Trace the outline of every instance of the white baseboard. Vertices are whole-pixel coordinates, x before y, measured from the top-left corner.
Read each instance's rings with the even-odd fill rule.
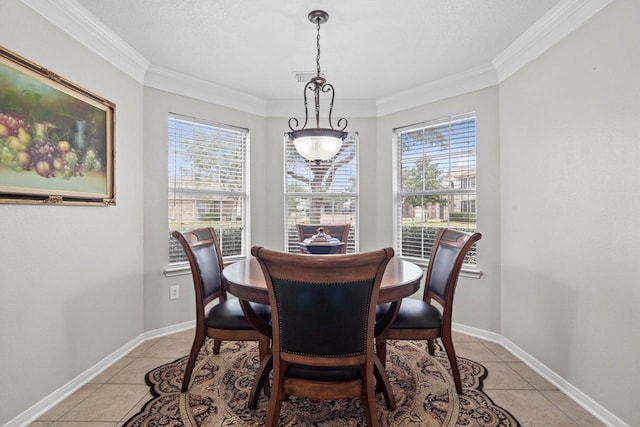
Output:
[[[509,340],[498,334],[467,326],[453,323],[452,327],[455,331],[500,344],[526,364],[537,373],[559,389],[561,391],[606,425],[612,427],[631,427],[599,404],[553,371]]]
[[[515,355],[536,372],[559,389],[577,403],[606,425],[612,427],[630,427],[629,425],[577,388],[536,359],[530,355],[508,339],[501,337],[501,344],[508,350]]]
[[[67,383],[8,422],[2,427],[22,427],[28,425],[76,391],[137,347],[145,341],[178,332],[195,327],[195,321],[190,321],[146,332],[133,339],[120,348],[109,355]]]
[[[22,427],[28,425],[80,388],[141,344],[146,341],[186,330],[195,327],[195,321],[189,321],[167,327],[145,332],[132,340],[43,399],[7,423],[2,427]],[[559,389],[609,427],[631,427],[585,394],[537,360],[509,340],[496,333],[454,323],[453,330],[503,345],[506,349],[515,355],[540,375]]]

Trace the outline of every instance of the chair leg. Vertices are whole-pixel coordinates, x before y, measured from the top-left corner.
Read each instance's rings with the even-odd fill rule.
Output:
[[[202,334],[196,334],[192,346],[187,364],[185,370],[182,383],[181,390],[182,392],[186,392],[188,390],[191,376],[193,370],[198,356],[201,348],[205,340],[205,336]]]
[[[269,375],[272,369],[273,363],[273,358],[271,354],[269,354],[263,359],[254,379],[254,383],[250,392],[248,403],[248,408],[254,411],[257,407],[260,391],[263,387],[266,391],[268,388],[268,381]]]
[[[214,339],[214,345],[213,352],[215,355],[219,354],[222,341],[221,339],[216,339],[218,338]]]
[[[446,351],[450,365],[455,386],[457,394],[463,394],[461,383],[461,379],[458,365],[452,338],[450,334],[442,334],[441,339]]]
[[[283,383],[284,377],[284,365],[277,370],[277,375],[274,370],[273,386],[272,387],[265,423],[266,427],[278,427],[278,422],[282,404],[284,397]]]
[[[379,423],[377,415],[375,396],[375,386],[372,378],[367,377],[364,367],[361,371],[363,377],[362,392],[361,394],[362,406],[366,421],[366,425],[370,427],[379,427]]]
[[[386,351],[387,333],[383,332],[375,338],[376,354],[384,368],[386,365]]]
[[[432,356],[434,355],[435,351],[434,339],[430,338],[431,339],[427,339],[427,341],[428,353]]]
[[[393,390],[389,379],[384,367],[381,362],[376,355],[374,358],[374,374],[377,381],[376,391],[380,390],[383,394],[385,400],[386,406],[389,411],[394,411],[396,408],[396,403],[395,398],[393,394]]]
[[[258,339],[259,357],[261,364],[268,357],[272,357],[270,353],[270,337],[269,337],[260,333]],[[263,390],[266,396],[270,396],[270,388],[268,380],[269,371],[267,370],[266,379],[263,383]],[[271,364],[268,369],[271,370]]]

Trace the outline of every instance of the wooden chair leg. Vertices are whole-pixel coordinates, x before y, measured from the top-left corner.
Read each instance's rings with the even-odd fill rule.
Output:
[[[370,427],[379,427],[379,423],[377,415],[376,405],[375,398],[375,386],[373,383],[373,378],[367,379],[366,373],[363,372],[364,378],[362,386],[362,392],[361,396],[362,402],[362,406],[364,413],[366,421],[366,425]]]
[[[451,369],[457,394],[463,394],[461,383],[461,379],[458,365],[454,347],[451,336],[450,334],[443,334],[441,338],[442,342],[447,354]]]
[[[273,358],[271,354],[269,354],[263,359],[254,379],[254,383],[250,392],[248,403],[248,408],[252,410],[256,409],[259,398],[260,390],[263,389],[267,389],[268,385],[267,385],[270,372],[271,372],[273,364]],[[272,389],[270,394],[274,393]]]
[[[376,354],[382,364],[384,368],[386,365],[386,350],[387,334],[388,333],[384,332],[375,337]]]
[[[279,374],[274,375],[272,389],[265,422],[266,427],[278,427],[278,422],[282,403],[284,398],[283,385],[283,380],[284,374],[283,369],[278,369]]]
[[[435,352],[435,348],[434,339],[430,338],[431,339],[427,339],[427,341],[428,353],[433,356]]]
[[[182,383],[181,390],[182,392],[186,392],[188,390],[191,376],[193,370],[198,356],[201,348],[205,340],[205,336],[202,334],[196,334],[192,346],[187,364],[185,370]]]
[[[215,355],[219,354],[222,341],[221,339],[214,339],[214,345],[213,352]]]
[[[377,381],[376,391],[381,391],[384,397],[386,405],[389,411],[394,411],[396,408],[396,403],[395,398],[393,394],[393,390],[389,379],[384,367],[377,356],[374,359],[374,374]]]
[[[270,337],[259,333],[258,343],[259,351],[259,358],[262,363],[267,357],[271,357],[270,352]],[[263,383],[263,390],[266,396],[270,396],[270,388],[268,379],[269,371],[267,371],[265,380]],[[272,369],[270,365],[269,370]]]

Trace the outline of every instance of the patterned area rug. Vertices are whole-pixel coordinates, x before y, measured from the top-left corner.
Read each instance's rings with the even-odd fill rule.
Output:
[[[212,355],[213,340],[207,340],[202,349],[192,376],[192,384],[188,393],[179,393],[187,357],[154,369],[147,374],[146,379],[155,397],[145,404],[140,412],[126,422],[125,427],[154,426],[263,426],[269,399],[262,394],[256,411],[247,410],[246,405],[255,373],[259,365],[257,344],[252,342],[224,342],[219,355]],[[433,357],[427,353],[425,342],[409,341],[389,341],[387,348],[387,370],[397,403],[397,409],[391,413],[387,410],[381,394],[377,394],[377,408],[381,426],[521,426],[509,412],[493,403],[481,390],[488,372],[483,366],[468,359],[458,358],[464,392],[462,396],[458,395],[449,372],[446,354],[439,347]],[[292,397],[283,403],[279,425],[285,426],[315,426],[322,427],[363,426],[364,420],[359,398],[330,401],[313,401]]]

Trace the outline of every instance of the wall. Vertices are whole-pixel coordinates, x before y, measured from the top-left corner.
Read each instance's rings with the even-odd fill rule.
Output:
[[[640,84],[637,77],[640,67],[640,29],[638,22],[640,3],[634,0],[618,0],[609,5],[578,30],[500,85],[501,156],[503,335],[587,395],[631,425],[639,425],[640,408],[637,404],[637,357],[640,353],[640,309],[638,254],[640,199],[638,195],[640,148]]]
[[[392,140],[393,129],[440,118],[474,111],[477,119],[477,153],[478,229],[484,236],[478,243],[478,266],[482,273],[481,279],[460,277],[457,289],[453,322],[499,334],[501,333],[500,310],[501,305],[500,258],[499,139],[498,88],[495,86],[379,118],[377,124],[377,137],[376,176],[372,181],[377,189],[376,206],[376,227],[377,245],[384,246],[393,244],[393,196],[394,188],[391,178],[396,173],[392,159],[394,156]]]
[[[182,275],[166,277],[164,271],[168,264],[167,195],[167,166],[168,162],[167,137],[167,120],[170,112],[249,129],[250,135],[250,182],[250,234],[253,241],[264,242],[269,217],[262,208],[268,195],[265,175],[268,165],[264,160],[266,156],[265,129],[265,118],[152,88],[146,87],[144,91],[144,207],[145,211],[144,232],[144,299],[145,331],[151,331],[190,321],[195,321],[193,284],[189,270]],[[169,300],[169,287],[175,284],[180,285],[180,300]]]
[[[502,335],[633,426],[640,418],[632,387],[635,355],[640,354],[638,273],[634,268],[639,233],[634,220],[640,213],[638,190],[640,87],[637,79],[640,57],[636,19],[640,14],[640,4],[632,0],[617,0],[569,37],[498,86],[378,118],[350,119],[349,129],[361,132],[361,250],[393,244],[391,135],[393,128],[462,112],[476,111],[478,126],[479,229],[485,234],[479,246],[482,279],[461,278],[453,321]],[[142,86],[93,54],[17,0],[0,0],[0,16],[7,17],[0,28],[0,44],[116,103],[116,207],[88,207],[1,205],[0,246],[0,362],[12,368],[0,372],[0,425],[24,411],[147,331],[153,331],[193,320],[193,296],[190,276],[166,277],[166,118],[169,111],[247,127],[251,132],[251,243],[283,248],[282,135],[287,123],[283,118],[263,118]],[[181,285],[181,299],[168,300],[168,285]]]
[[[0,349],[0,424],[7,422],[143,333],[143,300],[142,277],[143,248],[142,159],[142,86],[93,54],[17,0],[1,0],[0,5],[0,45],[116,103],[115,161],[116,207],[0,205]]]

